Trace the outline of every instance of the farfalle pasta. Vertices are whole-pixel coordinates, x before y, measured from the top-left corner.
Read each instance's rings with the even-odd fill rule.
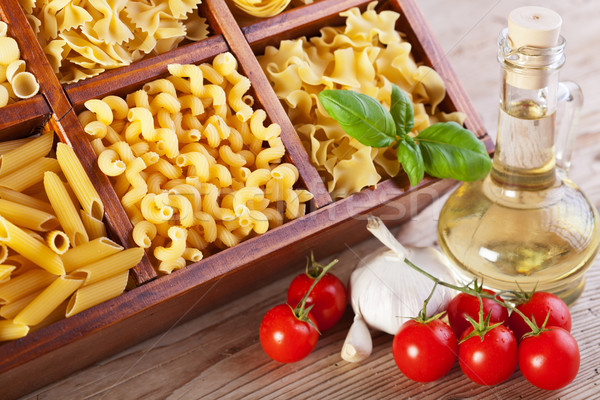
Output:
[[[445,96],[445,89],[442,79],[433,69],[416,63],[411,54],[411,46],[395,28],[399,14],[393,11],[375,11],[376,2],[371,2],[364,13],[355,7],[340,14],[346,18],[345,26],[321,28],[319,36],[280,41],[279,47],[268,46],[259,61],[274,89],[289,115],[313,163],[319,172],[333,198],[343,198],[364,188],[375,185],[383,179],[397,175],[401,168],[392,149],[378,149],[365,146],[346,134],[336,121],[329,117],[318,101],[318,92],[327,89],[348,89],[360,92],[376,98],[389,109],[392,82],[411,95],[415,113],[414,135],[436,121],[454,120],[461,123],[464,117],[460,113],[446,114],[439,111],[438,106]]]
[[[20,99],[26,99],[32,97],[38,93],[39,89],[39,85],[34,75],[26,71],[26,65],[25,61],[21,59],[21,53],[18,44],[14,38],[7,36],[8,32],[8,25],[4,22],[0,20],[0,108],[5,106]]]
[[[208,26],[205,19],[197,15],[197,7],[201,0],[47,0],[19,0],[33,29],[36,33],[50,63],[62,83],[71,83],[100,74],[104,71],[127,65],[144,57],[149,54],[160,54],[177,47],[184,39],[196,41],[208,37]]]
[[[144,84],[142,89],[129,94],[125,99],[113,96],[90,100],[85,103],[87,110],[79,114],[79,119],[98,156],[98,167],[110,178],[133,227],[132,236],[135,243],[146,250],[160,273],[170,273],[223,248],[233,246],[241,241],[280,225],[287,219],[293,219],[305,214],[306,203],[313,198],[308,191],[294,188],[300,176],[295,166],[284,162],[285,148],[279,135],[281,131],[279,125],[267,123],[265,111],[252,108],[253,98],[249,93],[250,81],[239,73],[237,60],[230,52],[216,55],[212,63],[197,65],[168,64],[169,76]]]

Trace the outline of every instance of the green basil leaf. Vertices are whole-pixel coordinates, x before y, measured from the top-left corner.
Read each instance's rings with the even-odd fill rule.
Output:
[[[324,90],[317,95],[322,105],[329,115],[337,121],[347,134],[358,140],[362,144],[373,147],[387,147],[393,143],[395,136],[395,128],[393,119],[390,113],[376,100],[372,97],[349,90]]]
[[[489,172],[491,168],[491,160],[483,143],[471,132],[455,122],[435,123],[419,133],[416,138],[422,153],[426,172],[434,177],[455,179],[462,181],[475,181],[484,178]]]
[[[391,103],[390,112],[396,125],[396,134],[401,137],[402,135],[407,134],[414,128],[414,111],[411,99],[405,92],[396,85],[392,83]]]
[[[409,178],[411,186],[415,186],[423,179],[425,171],[425,167],[420,147],[417,144],[412,137],[405,135],[405,137],[399,142],[397,152],[398,161],[401,163],[404,170],[407,174]]]

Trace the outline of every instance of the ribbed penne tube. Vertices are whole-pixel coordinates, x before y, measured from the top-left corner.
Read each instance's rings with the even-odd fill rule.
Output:
[[[17,203],[46,212],[52,214],[53,212],[52,206],[48,202],[41,200],[37,198],[11,189],[0,186],[0,198]]]
[[[6,341],[13,340],[21,338],[25,336],[29,333],[30,328],[26,324],[15,323],[11,320],[0,320],[0,341]]]
[[[43,243],[33,238],[20,228],[16,226],[0,215],[0,237],[3,243],[7,246],[52,274],[61,275],[65,273],[62,261],[59,256]]]
[[[46,242],[50,248],[56,253],[60,255],[64,254],[68,250],[70,246],[70,242],[68,236],[62,231],[58,230],[54,230],[46,233]]]
[[[46,172],[44,178],[44,184],[47,194],[62,228],[67,235],[74,248],[89,241],[89,237],[81,219],[79,212],[71,200],[64,184],[58,176],[58,175],[52,172]]]
[[[61,169],[57,159],[42,157],[4,176],[0,177],[0,186],[20,192],[21,192],[33,186],[37,183],[42,182],[43,178],[45,172],[50,171],[58,173]]]
[[[81,219],[88,235],[88,239],[91,240],[107,236],[106,225],[102,221],[95,218],[90,215],[81,208],[80,213]]]
[[[77,269],[71,272],[71,276],[75,278],[83,278],[86,286],[102,280],[119,273],[127,271],[139,263],[144,254],[144,248],[136,247],[121,251],[117,253]]]
[[[7,264],[1,264],[0,262],[0,283],[3,283],[11,279],[11,274],[16,268],[16,266]]]
[[[104,215],[104,206],[98,194],[74,152],[68,145],[58,142],[56,152],[58,161],[63,172],[81,205],[84,210],[90,215],[97,219],[102,220]]]
[[[49,213],[14,202],[0,198],[0,215],[1,215],[13,223],[23,227],[37,231],[48,231],[58,227],[59,222],[55,216]]]
[[[69,249],[62,257],[66,273],[69,273],[78,268],[90,264],[117,253],[123,250],[123,247],[113,241],[107,237],[102,237],[93,240],[78,247]]]
[[[0,240],[0,264],[4,263],[7,260],[8,256],[8,249],[6,245],[4,245]]]
[[[39,268],[36,264],[19,254],[13,254],[6,257],[5,263],[16,266],[16,270],[12,274],[13,277],[20,275],[28,271]]]
[[[55,280],[45,289],[30,303],[14,317],[14,322],[29,325],[36,325],[43,321],[50,313],[77,290],[83,284],[83,280],[66,275],[59,277]]]
[[[66,312],[66,317],[70,317],[80,312],[118,296],[123,293],[126,287],[129,273],[124,271],[90,285],[85,286],[77,290],[73,296],[69,300]]]
[[[7,282],[0,284],[0,304],[9,304],[26,296],[34,292],[41,290],[51,284],[58,277],[42,269],[36,268],[13,278]]]
[[[28,138],[17,139],[0,142],[0,154],[3,154],[10,151],[18,148],[35,139],[31,137],[26,137]]]
[[[7,319],[12,319],[36,297],[38,296],[45,287],[41,289],[17,300],[1,306],[0,309],[0,317]]]
[[[12,150],[2,154],[0,157],[0,176],[4,176],[13,171],[19,169],[37,159],[39,159],[47,155],[50,151],[53,143],[54,137],[53,133],[46,133]]]

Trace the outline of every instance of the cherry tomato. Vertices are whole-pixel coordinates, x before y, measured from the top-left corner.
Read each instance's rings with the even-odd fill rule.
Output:
[[[451,328],[439,318],[426,323],[410,320],[402,324],[393,341],[393,356],[398,367],[409,379],[420,382],[430,382],[441,378],[447,374],[455,363],[458,351],[457,339]]]
[[[447,309],[449,323],[457,337],[461,337],[462,333],[472,325],[468,322],[467,315],[475,321],[479,320],[480,303],[477,297],[464,293],[458,293],[450,302]],[[499,322],[503,323],[508,320],[508,312],[506,308],[496,303],[490,299],[482,298],[484,319],[491,313],[489,324],[492,325]],[[493,291],[486,289],[482,291],[494,295]]]
[[[264,316],[260,326],[259,335],[261,345],[268,356],[277,361],[285,363],[294,362],[298,361],[306,357],[314,348],[317,342],[319,335],[318,331],[309,322],[303,321],[296,317],[292,308],[287,304],[280,304],[269,310]],[[308,317],[315,325],[316,323],[314,317],[309,312]]]
[[[342,317],[346,308],[347,302],[347,293],[344,284],[334,274],[326,273],[315,286],[307,298],[306,306],[314,305],[311,312],[317,322],[317,326],[321,332],[328,330],[336,324]],[[298,304],[314,282],[314,278],[305,272],[293,278],[295,279],[290,283],[287,294],[287,301],[293,308]]]
[[[474,382],[483,385],[496,385],[508,379],[515,372],[517,365],[517,343],[511,331],[503,325],[499,325],[485,334],[483,340],[478,336],[474,336],[459,344],[459,352],[458,356],[460,368],[467,377]],[[472,327],[464,331],[463,338],[464,338],[473,331]]]
[[[539,327],[545,320],[549,311],[550,313],[546,326],[558,326],[570,332],[571,328],[571,316],[567,305],[558,297],[550,293],[544,292],[535,292],[526,303],[517,306],[517,309],[530,319],[535,318],[536,323]],[[512,330],[517,340],[520,341],[523,335],[531,331],[531,329],[519,314],[512,312],[509,318],[508,325]]]
[[[531,383],[539,388],[547,390],[555,390],[565,386],[574,380],[578,372],[580,364],[580,355],[578,346],[576,341],[568,331],[560,327],[549,327],[538,335],[525,337],[520,343],[518,353],[518,360],[522,375]]]

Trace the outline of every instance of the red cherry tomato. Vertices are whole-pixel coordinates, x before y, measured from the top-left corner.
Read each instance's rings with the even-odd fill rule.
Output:
[[[518,361],[522,375],[531,383],[540,389],[555,390],[565,386],[574,380],[578,372],[580,364],[580,355],[578,346],[576,341],[568,331],[560,327],[549,327],[538,335],[525,337],[520,343],[518,353]]]
[[[508,379],[515,372],[517,365],[517,343],[511,331],[503,325],[499,325],[485,334],[483,340],[478,336],[474,336],[459,344],[459,354],[458,356],[460,368],[467,377],[474,382],[483,385],[496,385]],[[463,338],[473,331],[472,327],[464,331]]]
[[[467,315],[475,321],[479,320],[480,303],[477,297],[464,293],[458,293],[450,302],[447,309],[449,323],[457,337],[461,337],[462,333],[472,325],[468,322]],[[483,315],[484,319],[491,313],[489,324],[492,325],[499,322],[503,323],[508,320],[508,312],[506,308],[496,303],[490,299],[482,298],[483,308]],[[493,291],[486,289],[482,291],[494,295]]]
[[[326,273],[315,286],[307,298],[306,307],[313,305],[311,313],[317,322],[317,326],[321,332],[328,330],[336,324],[342,317],[346,308],[347,302],[347,293],[344,285],[334,274]],[[287,294],[287,301],[293,308],[297,305],[310,288],[314,281],[314,278],[305,273],[299,275],[290,283]]]
[[[268,356],[277,361],[285,363],[294,362],[298,361],[306,357],[314,348],[317,342],[319,335],[318,331],[310,323],[301,320],[296,317],[292,308],[286,304],[280,304],[269,310],[263,318],[260,326],[259,335],[261,345]],[[317,324],[313,316],[309,312],[308,317],[314,324]]]
[[[550,293],[544,292],[535,292],[527,302],[517,306],[517,309],[530,319],[535,318],[535,322],[539,327],[544,322],[548,313],[550,313],[546,326],[555,326],[560,327],[570,332],[571,328],[571,316],[567,305],[558,297]],[[512,330],[517,340],[520,341],[523,335],[532,331],[519,314],[513,311],[509,318],[508,325]]]
[[[409,320],[401,326],[393,341],[393,356],[398,367],[409,379],[420,382],[430,382],[441,378],[447,374],[455,363],[458,351],[457,339],[452,330],[446,323],[438,319],[425,323]]]

